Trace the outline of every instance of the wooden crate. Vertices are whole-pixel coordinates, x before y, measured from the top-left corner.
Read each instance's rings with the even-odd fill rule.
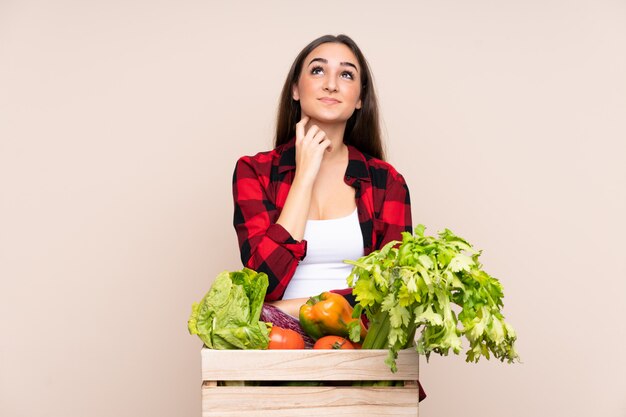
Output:
[[[412,348],[400,352],[397,361],[398,372],[394,374],[384,362],[388,350],[213,350],[204,348],[201,353],[202,359],[202,417],[250,417],[254,416],[287,417],[315,416],[336,414],[344,417],[384,416],[418,416],[418,384],[419,356]],[[324,386],[218,386],[219,381],[325,381]],[[351,386],[349,381],[375,381],[379,380],[404,380],[404,386],[380,387],[367,387]]]

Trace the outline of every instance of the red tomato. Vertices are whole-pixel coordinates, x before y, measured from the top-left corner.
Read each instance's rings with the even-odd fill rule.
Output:
[[[350,341],[340,336],[329,335],[320,338],[316,342],[313,347],[313,349],[354,349],[354,347]]]
[[[273,325],[269,335],[270,340],[269,344],[268,349],[305,349],[305,343],[303,337],[298,333],[290,329],[286,329]]]

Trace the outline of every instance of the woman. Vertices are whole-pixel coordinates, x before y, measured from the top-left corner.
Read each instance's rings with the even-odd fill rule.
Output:
[[[358,258],[380,248],[387,242],[401,238],[401,231],[412,231],[409,191],[403,178],[384,158],[379,123],[377,101],[368,64],[355,42],[346,35],[326,35],[315,40],[305,47],[296,58],[285,81],[279,104],[275,149],[238,159],[233,178],[234,218],[243,264],[249,268],[267,273],[270,284],[265,299],[294,317],[298,317],[298,309],[310,297],[332,289],[349,297],[346,280],[351,268],[342,260]]]

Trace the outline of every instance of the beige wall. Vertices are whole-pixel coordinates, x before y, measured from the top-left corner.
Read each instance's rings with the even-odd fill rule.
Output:
[[[422,381],[429,395],[421,410],[423,416],[626,416],[624,293],[626,274],[624,250],[626,199],[626,3],[622,1],[473,1],[401,2],[380,9],[379,2],[249,2],[244,6],[205,1],[0,1],[0,416],[200,416],[199,339],[188,335],[185,327],[192,302],[200,299],[219,270],[240,268],[232,219],[230,181],[236,157],[270,148],[277,95],[292,59],[306,43],[321,34],[346,32],[360,44],[371,64],[379,92],[391,162],[406,176],[412,193],[414,220],[426,224],[432,233],[446,226],[484,250],[484,267],[506,286],[505,315],[518,331],[523,364],[511,366],[497,362],[465,363],[462,357],[434,357],[423,366]]]

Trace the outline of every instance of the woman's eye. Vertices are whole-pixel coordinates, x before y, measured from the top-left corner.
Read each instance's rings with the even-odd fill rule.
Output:
[[[320,66],[316,66],[311,69],[310,73],[314,75],[322,74],[324,73],[324,69]],[[354,78],[354,73],[350,71],[346,70],[341,73],[341,76],[348,79],[353,80]]]
[[[343,75],[347,75],[349,78],[350,79],[354,79],[354,74],[352,72],[348,71],[345,71],[341,74]]]

